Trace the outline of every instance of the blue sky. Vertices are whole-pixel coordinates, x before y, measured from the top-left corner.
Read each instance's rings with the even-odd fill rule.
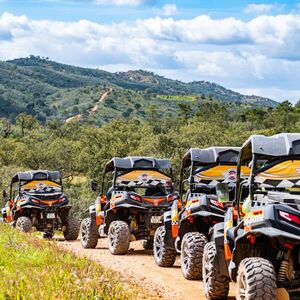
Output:
[[[122,71],[132,69],[147,69],[168,77],[185,81],[202,80],[213,81],[240,92],[270,97],[280,101],[288,98],[294,102],[300,99],[300,1],[286,1],[196,0],[177,1],[167,0],[33,0],[26,1],[17,0],[0,0],[0,60],[6,60],[31,54],[49,57],[60,62],[103,69],[111,71]]]
[[[175,18],[191,18],[202,14],[206,14],[216,18],[233,17],[239,17],[242,19],[249,19],[250,15],[244,13],[245,7],[252,4],[257,5],[262,4],[278,6],[277,12],[288,13],[295,9],[299,1],[271,1],[273,0],[259,1],[231,0],[221,1],[223,0],[192,0],[180,1],[158,0],[140,1],[140,5],[114,5],[112,0],[102,4],[97,4],[97,1],[89,0],[10,0],[0,0],[0,13],[8,11],[18,14],[25,14],[30,17],[36,19],[47,19],[69,21],[75,21],[81,19],[87,19],[93,21],[99,21],[108,23],[117,22],[124,20],[135,20],[138,18],[147,18],[157,15],[157,11],[167,4],[174,4],[178,9]]]

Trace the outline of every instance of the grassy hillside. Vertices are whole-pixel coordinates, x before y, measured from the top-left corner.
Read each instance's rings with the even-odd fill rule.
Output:
[[[79,299],[145,299],[145,293],[138,287],[128,282],[126,282],[117,274],[107,270],[95,263],[83,258],[78,258],[73,255],[58,248],[54,243],[41,240],[33,235],[21,233],[5,224],[0,224],[0,262],[1,278],[0,276],[1,288],[0,299]]]
[[[224,88],[216,84],[203,81],[187,83],[169,79],[142,70],[119,73],[111,73],[96,69],[75,67],[51,61],[47,59],[32,56],[28,58],[17,59],[7,62],[0,62],[0,117],[7,117],[12,119],[21,112],[37,116],[38,120],[44,121],[54,118],[65,120],[75,115],[82,114],[84,119],[88,119],[98,125],[120,116],[128,117],[134,115],[140,119],[144,119],[147,111],[152,105],[157,106],[162,115],[167,115],[178,113],[178,102],[188,101],[193,110],[198,101],[213,99],[225,102],[232,102],[238,105],[254,105],[268,107],[275,107],[277,103],[269,99],[253,96],[244,96]],[[97,113],[90,118],[88,112],[97,102],[101,96],[108,88],[114,91],[108,100],[101,104]]]

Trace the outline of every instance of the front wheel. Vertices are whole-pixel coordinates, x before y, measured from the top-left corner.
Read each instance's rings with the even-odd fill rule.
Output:
[[[165,242],[166,231],[165,226],[159,226],[155,232],[153,249],[154,253],[154,258],[157,265],[161,267],[170,267],[174,265],[176,258],[176,253],[175,249],[169,248],[167,246]]]
[[[229,291],[229,282],[230,282],[229,278],[218,273],[218,269],[215,262],[216,255],[216,248],[214,242],[210,242],[205,245],[203,255],[203,262],[202,273],[205,295],[209,299],[227,299]]]
[[[32,224],[31,219],[25,216],[22,216],[18,218],[16,222],[16,228],[23,232],[27,233],[32,231]]]
[[[77,240],[79,234],[80,224],[78,219],[72,216],[68,216],[67,219],[66,229],[63,233],[64,236],[67,241]]]
[[[129,227],[127,223],[123,221],[114,221],[110,224],[108,234],[108,245],[110,252],[114,255],[121,255],[126,254],[129,248],[130,242],[130,232]]]
[[[83,247],[83,248],[87,249],[88,248],[96,248],[98,241],[98,233],[97,226],[92,223],[92,219],[89,217],[82,220],[80,230],[80,240]]]
[[[274,268],[272,264],[269,260],[263,258],[257,257],[250,257],[242,260],[239,266],[238,272],[237,283],[237,300],[270,300],[277,299],[277,295],[276,274]]]
[[[181,267],[182,273],[185,278],[189,280],[193,280],[202,279],[202,261],[204,246],[208,242],[205,235],[198,232],[190,232],[185,234],[182,241],[181,250]]]

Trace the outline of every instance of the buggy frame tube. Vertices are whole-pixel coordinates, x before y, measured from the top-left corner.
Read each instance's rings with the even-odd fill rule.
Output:
[[[104,181],[106,174],[105,169],[102,174],[101,190],[101,192],[102,196],[104,191],[104,187],[105,179]]]

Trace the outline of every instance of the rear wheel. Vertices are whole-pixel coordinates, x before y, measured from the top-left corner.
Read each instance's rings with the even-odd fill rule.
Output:
[[[30,218],[23,216],[21,217],[19,217],[16,222],[16,228],[23,232],[27,233],[32,231],[32,223],[30,219]]]
[[[202,261],[204,246],[208,242],[205,235],[198,232],[190,232],[185,234],[182,241],[181,250],[181,269],[184,277],[189,280],[193,280],[202,279]]]
[[[78,219],[72,216],[68,216],[67,219],[66,229],[63,233],[64,236],[67,241],[77,240],[79,234],[80,224]]]
[[[244,258],[241,262],[238,269],[237,286],[237,300],[270,300],[277,299],[277,295],[276,274],[273,267],[272,263],[268,260],[263,258],[257,257]]]
[[[155,232],[153,249],[154,251],[154,258],[157,265],[161,267],[170,267],[174,265],[176,258],[176,253],[175,249],[172,249],[168,248],[165,242],[166,231],[164,226],[159,226]]]
[[[126,254],[129,248],[130,242],[130,232],[129,227],[127,223],[123,221],[114,221],[110,224],[108,234],[108,244],[110,252],[115,255],[121,255]]]
[[[98,233],[97,226],[93,224],[92,225],[92,220],[90,217],[82,220],[80,230],[80,240],[83,247],[84,248],[96,248],[98,241]]]
[[[208,299],[227,299],[229,291],[229,282],[230,282],[229,278],[218,273],[218,269],[215,264],[216,250],[214,242],[210,242],[205,245],[203,255],[203,280],[205,295]]]

